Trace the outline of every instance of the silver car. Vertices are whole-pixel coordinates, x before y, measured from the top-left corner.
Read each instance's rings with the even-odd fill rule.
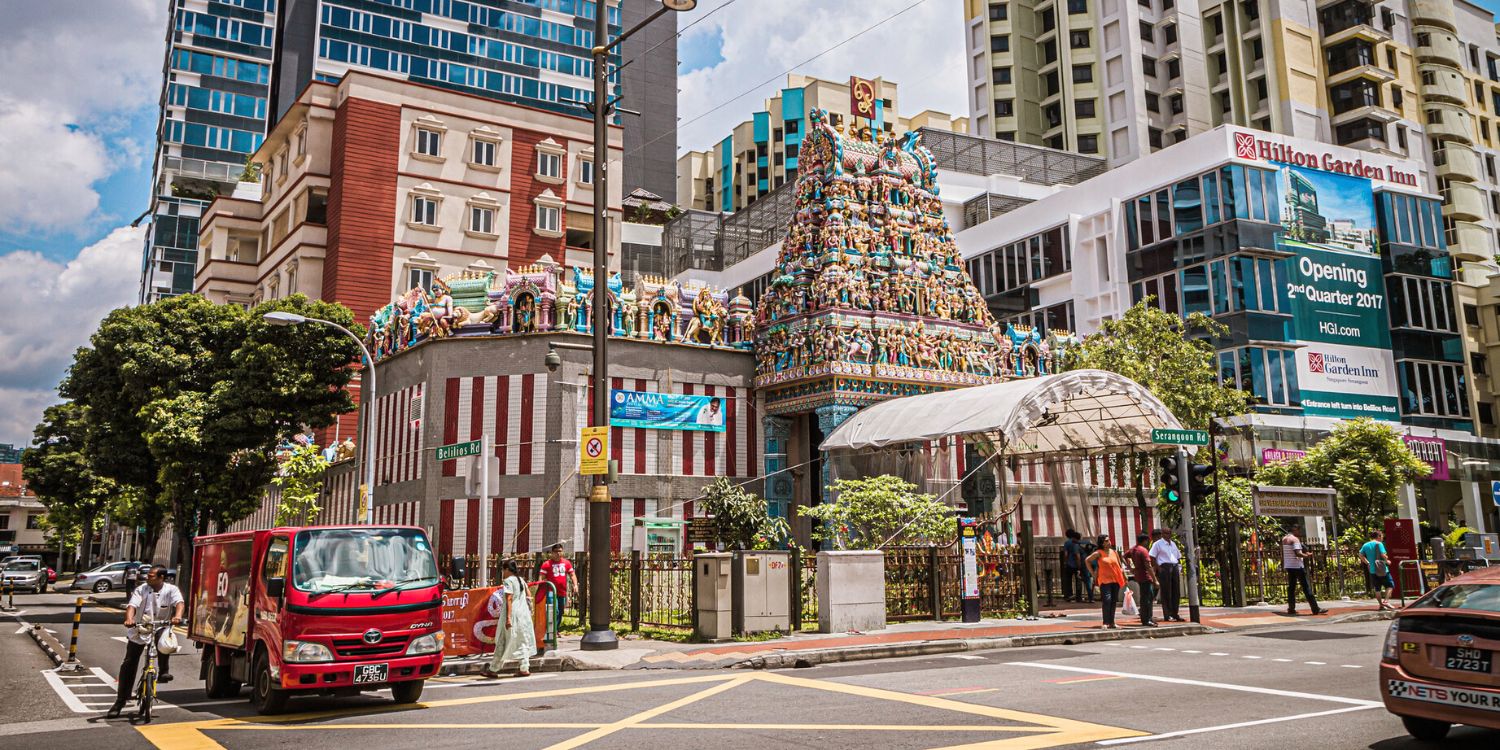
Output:
[[[13,590],[20,589],[26,589],[38,594],[45,592],[48,582],[46,568],[37,561],[33,560],[20,560],[6,565],[0,572],[3,577],[4,583]]]
[[[91,590],[96,593],[103,593],[115,589],[125,589],[125,577],[126,571],[141,566],[140,562],[116,562],[106,564],[84,573],[79,574],[71,584],[70,590]]]

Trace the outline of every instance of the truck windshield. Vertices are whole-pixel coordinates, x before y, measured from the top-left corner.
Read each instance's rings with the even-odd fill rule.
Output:
[[[424,534],[414,529],[346,528],[305,530],[296,535],[293,563],[293,584],[299,590],[316,593],[358,590],[384,590],[415,585],[437,583],[438,577],[433,552]]]

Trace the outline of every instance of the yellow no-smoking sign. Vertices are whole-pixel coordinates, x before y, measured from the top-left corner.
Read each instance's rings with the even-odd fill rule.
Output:
[[[580,435],[580,454],[579,474],[584,475],[603,475],[608,473],[609,455],[609,428],[604,425],[594,427],[582,427]]]

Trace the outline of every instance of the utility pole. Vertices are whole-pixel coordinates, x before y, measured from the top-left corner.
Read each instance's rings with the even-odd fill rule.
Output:
[[[1184,530],[1185,554],[1188,570],[1188,589],[1190,620],[1195,623],[1201,622],[1195,526],[1192,501],[1189,490],[1190,466],[1186,449],[1180,446],[1177,449],[1177,465],[1183,469],[1178,472],[1178,490],[1181,498]]]

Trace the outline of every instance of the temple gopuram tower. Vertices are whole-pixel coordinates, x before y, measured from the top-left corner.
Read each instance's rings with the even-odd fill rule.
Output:
[[[775,277],[757,304],[755,329],[756,381],[765,409],[766,496],[774,513],[788,514],[792,505],[818,502],[826,480],[817,447],[830,432],[860,408],[887,399],[1048,372],[1048,343],[1038,331],[998,326],[966,270],[939,200],[935,160],[914,132],[877,139],[867,126],[841,133],[830,125],[826,111],[812,110],[801,150],[795,213],[778,256]],[[781,471],[807,463],[807,471]]]

